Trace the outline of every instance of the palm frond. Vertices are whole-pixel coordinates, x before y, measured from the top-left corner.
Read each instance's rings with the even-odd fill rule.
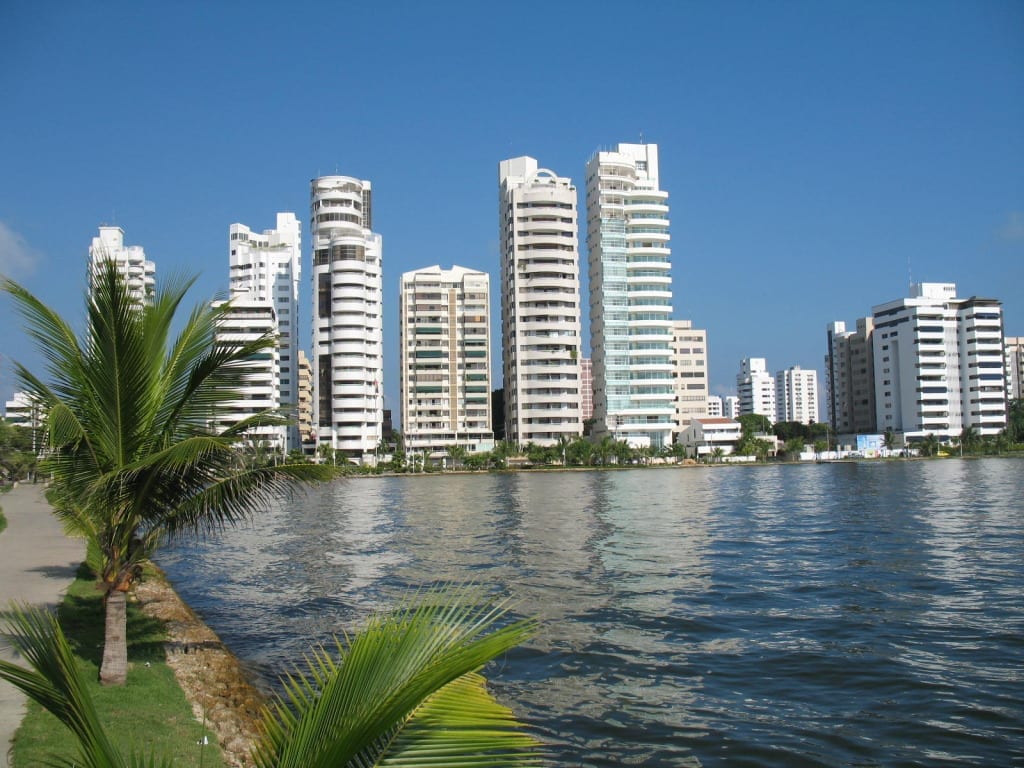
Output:
[[[80,751],[77,761],[67,763],[88,768],[128,768],[128,764],[109,740],[99,721],[96,710],[83,678],[77,669],[71,648],[54,617],[38,609],[13,604],[6,615],[8,632],[4,638],[29,662],[30,670],[0,659],[0,678],[10,683],[53,715],[77,737]]]
[[[530,619],[500,624],[507,619],[508,604],[483,601],[477,589],[448,587],[422,594],[393,613],[372,619],[364,630],[337,645],[338,661],[321,649],[307,658],[307,672],[290,676],[285,681],[286,694],[266,715],[264,736],[254,755],[259,768],[386,765],[401,752],[424,758],[429,748],[427,730],[449,730],[449,740],[436,733],[433,747],[460,754],[458,765],[518,765],[535,763],[536,741],[523,735],[518,724],[469,675],[536,632],[536,623]],[[438,692],[464,678],[462,682],[444,694]],[[459,706],[460,699],[473,705]]]

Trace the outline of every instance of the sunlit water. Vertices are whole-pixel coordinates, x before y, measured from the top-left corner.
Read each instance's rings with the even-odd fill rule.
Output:
[[[991,459],[842,464],[357,479],[324,487],[214,541],[168,548],[159,558],[180,593],[269,686],[313,644],[357,625],[368,612],[391,605],[408,587],[449,580],[480,582],[514,598],[544,621],[540,637],[487,670],[495,691],[552,746],[552,765],[855,766],[1024,765],[1024,461]]]

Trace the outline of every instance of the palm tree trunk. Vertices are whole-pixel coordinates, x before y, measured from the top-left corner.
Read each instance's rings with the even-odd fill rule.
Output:
[[[126,632],[127,617],[126,612],[126,593],[116,589],[107,594],[105,613],[105,633],[103,655],[100,671],[100,682],[104,685],[122,685],[126,683],[128,670]]]

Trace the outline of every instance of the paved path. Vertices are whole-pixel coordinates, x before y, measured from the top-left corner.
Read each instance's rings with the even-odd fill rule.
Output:
[[[23,484],[7,493],[0,495],[0,505],[9,525],[0,535],[0,609],[5,608],[11,600],[54,608],[74,576],[85,555],[84,542],[67,538],[44,498],[42,485]],[[0,768],[7,768],[10,742],[23,717],[25,709],[24,697],[10,685],[0,682]],[[11,661],[15,658],[11,648],[0,645],[0,657]]]

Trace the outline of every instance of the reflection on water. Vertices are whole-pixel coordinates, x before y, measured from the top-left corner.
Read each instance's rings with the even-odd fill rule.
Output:
[[[261,516],[255,524],[212,541],[170,549],[160,558],[182,595],[269,684],[312,642],[357,625],[369,611],[392,604],[408,588],[439,581],[476,581],[515,599],[521,611],[542,617],[543,631],[534,642],[511,653],[491,674],[495,690],[550,741],[558,765],[813,765],[1020,764],[1024,646],[1022,464],[1012,460],[950,461],[375,478],[332,484]]]

